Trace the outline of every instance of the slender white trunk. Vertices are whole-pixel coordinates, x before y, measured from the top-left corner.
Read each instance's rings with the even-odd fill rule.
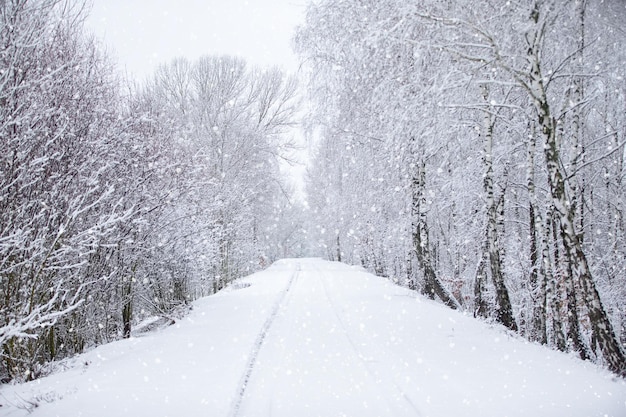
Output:
[[[426,173],[425,172],[425,163],[416,159],[413,169],[413,176],[411,185],[412,189],[412,206],[411,211],[413,248],[415,252],[418,263],[424,275],[422,293],[431,298],[438,297],[449,307],[455,309],[459,309],[459,303],[442,284],[438,278],[435,269],[430,248],[426,211],[425,184]]]
[[[545,264],[549,262],[547,242],[543,240],[539,241],[539,236],[542,236],[542,226],[543,220],[538,205],[535,183],[535,163],[536,141],[534,132],[530,136],[527,148],[527,187],[529,195],[529,219],[530,253],[531,268],[530,275],[530,292],[532,304],[531,339],[539,342],[543,344],[547,344],[546,313],[547,295],[546,269],[552,268],[549,264]],[[540,242],[542,244],[541,248],[541,257],[539,246]]]
[[[484,153],[483,159],[485,171],[483,181],[486,205],[486,221],[485,244],[484,248],[488,253],[491,277],[496,291],[496,320],[512,330],[517,331],[517,325],[515,321],[508,291],[505,284],[504,273],[502,266],[501,251],[499,243],[498,220],[498,203],[495,197],[493,163],[493,131],[495,122],[494,117],[489,108],[484,113],[483,139]],[[483,285],[478,283],[475,287],[476,305],[481,310],[483,299],[481,292]],[[489,92],[487,86],[482,86],[485,103],[489,103]],[[484,267],[480,269],[478,279],[484,279]]]

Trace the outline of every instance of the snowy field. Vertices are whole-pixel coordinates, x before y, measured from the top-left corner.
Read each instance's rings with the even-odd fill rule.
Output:
[[[529,343],[509,333],[453,311],[355,267],[313,259],[281,260],[266,270],[246,278],[235,287],[195,302],[190,316],[163,330],[99,347],[68,362],[66,371],[26,384],[0,388],[0,416],[186,416],[356,416],[498,416],[626,417],[626,384],[598,367]]]

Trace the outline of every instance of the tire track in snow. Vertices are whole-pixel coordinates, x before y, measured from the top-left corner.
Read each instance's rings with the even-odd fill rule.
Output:
[[[297,264],[295,270],[291,276],[284,290],[281,291],[273,305],[271,311],[255,341],[243,374],[237,387],[236,393],[230,410],[229,417],[238,417],[249,381],[255,366],[258,356],[268,332],[272,325],[288,292],[289,292],[301,269],[301,265]]]

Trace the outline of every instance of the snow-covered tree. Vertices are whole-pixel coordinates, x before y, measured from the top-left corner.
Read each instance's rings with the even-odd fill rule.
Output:
[[[455,307],[461,305],[484,317],[490,317],[532,339],[606,363],[614,372],[624,373],[624,355],[616,334],[623,322],[621,303],[613,296],[624,287],[616,258],[623,248],[621,215],[622,193],[615,188],[623,179],[624,140],[619,127],[625,118],[612,110],[623,107],[623,78],[618,45],[624,34],[617,29],[622,18],[613,2],[598,4],[582,1],[469,2],[432,0],[416,3],[389,0],[380,2],[326,0],[311,4],[296,43],[311,76],[310,95],[316,104],[312,107],[311,124],[321,126],[318,155],[311,170],[309,198],[321,213],[315,219],[320,230],[336,230],[340,239],[362,221],[368,223],[360,241],[374,241],[383,246],[372,264],[362,250],[353,260]],[[318,199],[324,195],[337,195],[337,203]],[[342,216],[327,216],[328,211],[341,207]],[[613,214],[609,226],[600,211]],[[358,208],[372,206],[372,217]],[[331,182],[321,179],[339,171]],[[392,217],[376,207],[391,208]]]
[[[0,3],[0,113],[0,170],[0,280],[1,303],[0,342],[5,372],[9,375],[30,378],[36,373],[36,362],[55,358],[59,352],[58,332],[72,332],[76,329],[59,329],[57,322],[84,307],[87,290],[94,282],[107,277],[90,273],[93,258],[99,256],[120,223],[130,216],[116,196],[116,160],[108,156],[118,145],[116,84],[110,68],[94,41],[82,35],[80,22],[84,15],[79,5],[53,0],[32,1],[16,0]],[[67,343],[66,348],[71,351],[74,347]]]
[[[185,223],[190,228],[177,226],[184,233],[191,233],[195,228],[195,238],[206,245],[203,250],[209,256],[211,267],[206,273],[214,277],[214,288],[219,289],[244,272],[258,267],[258,260],[266,249],[267,242],[260,238],[270,218],[283,186],[279,169],[279,160],[292,145],[284,133],[294,124],[296,107],[296,84],[277,70],[261,71],[249,68],[243,60],[233,57],[221,56],[217,57],[203,57],[193,63],[183,59],[178,59],[161,67],[147,88],[147,94],[154,96],[173,124],[175,140],[188,165],[185,170],[193,187],[182,205],[192,212]],[[202,246],[194,245],[196,251]]]

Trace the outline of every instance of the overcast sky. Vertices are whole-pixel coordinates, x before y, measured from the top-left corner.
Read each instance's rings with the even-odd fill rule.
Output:
[[[295,57],[291,49],[291,39],[295,27],[303,21],[307,0],[93,0],[93,7],[86,26],[105,42],[110,52],[117,60],[121,70],[140,80],[150,75],[158,64],[179,56],[194,59],[205,54],[226,54],[242,56],[253,64],[265,66],[278,65],[289,71],[294,71],[297,66]]]

